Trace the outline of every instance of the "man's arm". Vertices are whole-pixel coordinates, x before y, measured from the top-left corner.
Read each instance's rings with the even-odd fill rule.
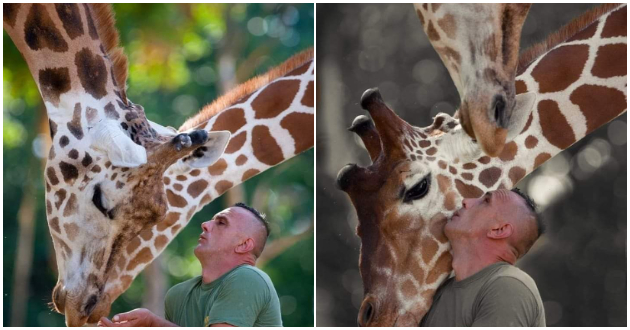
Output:
[[[143,308],[130,311],[130,312],[118,314],[113,317],[111,321],[104,317],[99,321],[98,326],[113,327],[138,327],[142,326],[151,327],[176,327],[177,325],[166,320],[154,314],[150,311]]]
[[[538,303],[535,296],[529,288],[519,280],[511,277],[501,277],[489,284],[485,291],[480,293],[482,295],[476,309],[472,326],[538,326],[535,323],[538,316]]]

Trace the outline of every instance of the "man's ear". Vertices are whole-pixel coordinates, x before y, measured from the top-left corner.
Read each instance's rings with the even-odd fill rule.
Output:
[[[492,239],[505,239],[511,236],[513,232],[513,226],[509,223],[501,223],[503,224],[498,224],[493,227],[489,232],[488,230],[487,237],[488,237]]]
[[[255,243],[254,245],[254,240],[251,238],[247,238],[240,244],[235,248],[235,252],[241,254],[248,253],[254,249]]]

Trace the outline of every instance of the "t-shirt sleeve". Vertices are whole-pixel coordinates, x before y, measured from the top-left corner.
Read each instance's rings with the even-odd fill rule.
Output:
[[[472,326],[536,326],[536,321],[538,317],[538,304],[535,296],[529,288],[519,280],[511,277],[500,277],[487,285],[485,290],[481,293],[476,310]]]
[[[164,305],[165,303],[165,310],[164,308],[165,314],[165,319],[169,321],[174,323],[173,320],[173,315],[174,311],[173,306],[173,294],[174,288],[170,288],[167,292],[165,296]]]
[[[264,279],[257,273],[253,270],[245,268],[226,279],[215,301],[212,305],[209,311],[209,325],[221,323],[226,323],[235,326],[243,326],[252,327],[257,319],[259,314],[267,305],[270,299],[270,291]]]

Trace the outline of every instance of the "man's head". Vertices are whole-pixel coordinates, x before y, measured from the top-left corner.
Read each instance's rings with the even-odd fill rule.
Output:
[[[233,259],[236,261],[248,258],[255,260],[260,256],[265,246],[266,240],[269,235],[269,227],[264,215],[243,203],[238,203],[233,206],[218,213],[209,221],[205,222],[201,225],[203,231],[200,237],[198,246],[195,249],[195,254],[200,260],[220,258],[223,259]]]
[[[482,249],[480,252],[495,253],[513,263],[527,252],[544,230],[544,226],[536,212],[536,206],[529,196],[516,188],[510,191],[502,189],[490,192],[476,199],[464,199],[462,208],[457,211],[445,227],[445,233],[455,248],[461,244],[474,248]],[[490,249],[483,250],[484,246]]]

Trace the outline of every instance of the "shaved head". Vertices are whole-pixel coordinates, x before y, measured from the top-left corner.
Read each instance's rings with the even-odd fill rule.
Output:
[[[511,245],[518,251],[519,258],[529,251],[529,250],[544,231],[545,229],[540,217],[537,212],[535,203],[528,195],[516,188],[510,190],[519,196],[516,204],[518,205],[517,209],[516,216],[511,219],[516,229],[516,234],[510,241]]]
[[[265,215],[253,208],[243,203],[236,203],[233,207],[244,211],[248,214],[247,219],[248,219],[247,223],[244,227],[244,232],[254,240],[255,244],[254,248],[252,252],[256,258],[260,257],[265,246],[269,233],[268,221],[265,219]]]

